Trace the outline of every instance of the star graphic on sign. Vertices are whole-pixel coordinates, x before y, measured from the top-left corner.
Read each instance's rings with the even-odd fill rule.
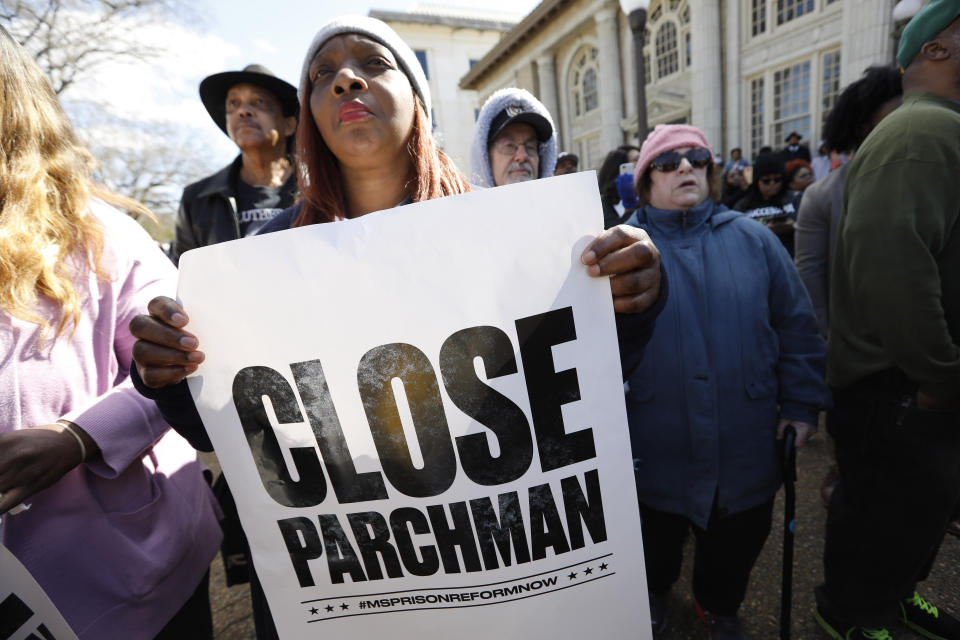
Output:
[[[345,604],[347,603],[342,603],[340,606],[341,610],[345,610],[349,609],[349,605]]]
[[[569,579],[572,580],[576,579],[577,575],[577,573],[573,572],[571,572],[568,576]]]
[[[316,607],[310,609],[311,616],[312,615],[316,615],[320,612],[319,611]]]
[[[591,575],[593,571],[593,569],[589,567],[586,567],[584,571],[585,575]]]
[[[328,604],[325,608],[325,609],[329,614],[329,612],[333,612],[335,610],[334,607]]]
[[[606,563],[602,563],[599,568],[602,571],[606,570],[608,566]]]

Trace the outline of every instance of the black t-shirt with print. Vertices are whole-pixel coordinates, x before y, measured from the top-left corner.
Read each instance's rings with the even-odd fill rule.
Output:
[[[241,178],[237,177],[236,194],[237,214],[241,237],[247,237],[253,235],[264,225],[271,220],[279,213],[293,204],[296,185],[295,175],[291,174],[290,178],[280,187],[254,186],[247,183]]]

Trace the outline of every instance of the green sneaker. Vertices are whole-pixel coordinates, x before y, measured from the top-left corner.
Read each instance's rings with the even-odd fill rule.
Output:
[[[913,597],[902,601],[900,607],[904,624],[913,631],[932,640],[960,640],[960,621],[923,599],[918,593],[914,592]]]

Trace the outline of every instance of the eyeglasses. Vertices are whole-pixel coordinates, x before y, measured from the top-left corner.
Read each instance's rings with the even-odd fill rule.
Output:
[[[709,150],[702,147],[696,147],[683,154],[673,150],[662,153],[652,160],[651,165],[654,168],[662,172],[667,173],[675,171],[679,168],[683,159],[686,159],[692,167],[696,169],[703,168],[712,163],[713,159]]]
[[[778,184],[783,180],[781,176],[769,176],[763,178],[759,180],[760,183],[765,185]]]
[[[539,144],[536,140],[532,140],[519,144],[507,138],[501,138],[493,144],[493,148],[498,154],[509,157],[513,157],[522,146],[527,156],[538,157]]]

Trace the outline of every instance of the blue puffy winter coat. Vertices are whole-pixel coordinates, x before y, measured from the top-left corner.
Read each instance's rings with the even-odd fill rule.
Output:
[[[818,332],[811,303],[791,259],[775,235],[763,225],[709,200],[686,212],[641,208],[627,222],[645,229],[661,252],[664,269],[671,277],[671,293],[640,364],[628,381],[627,406],[640,502],[658,510],[683,515],[705,529],[717,495],[719,513],[737,513],[768,501],[780,487],[781,466],[776,438],[778,416],[816,424],[819,410],[829,405],[830,395],[824,381],[826,345]]]

